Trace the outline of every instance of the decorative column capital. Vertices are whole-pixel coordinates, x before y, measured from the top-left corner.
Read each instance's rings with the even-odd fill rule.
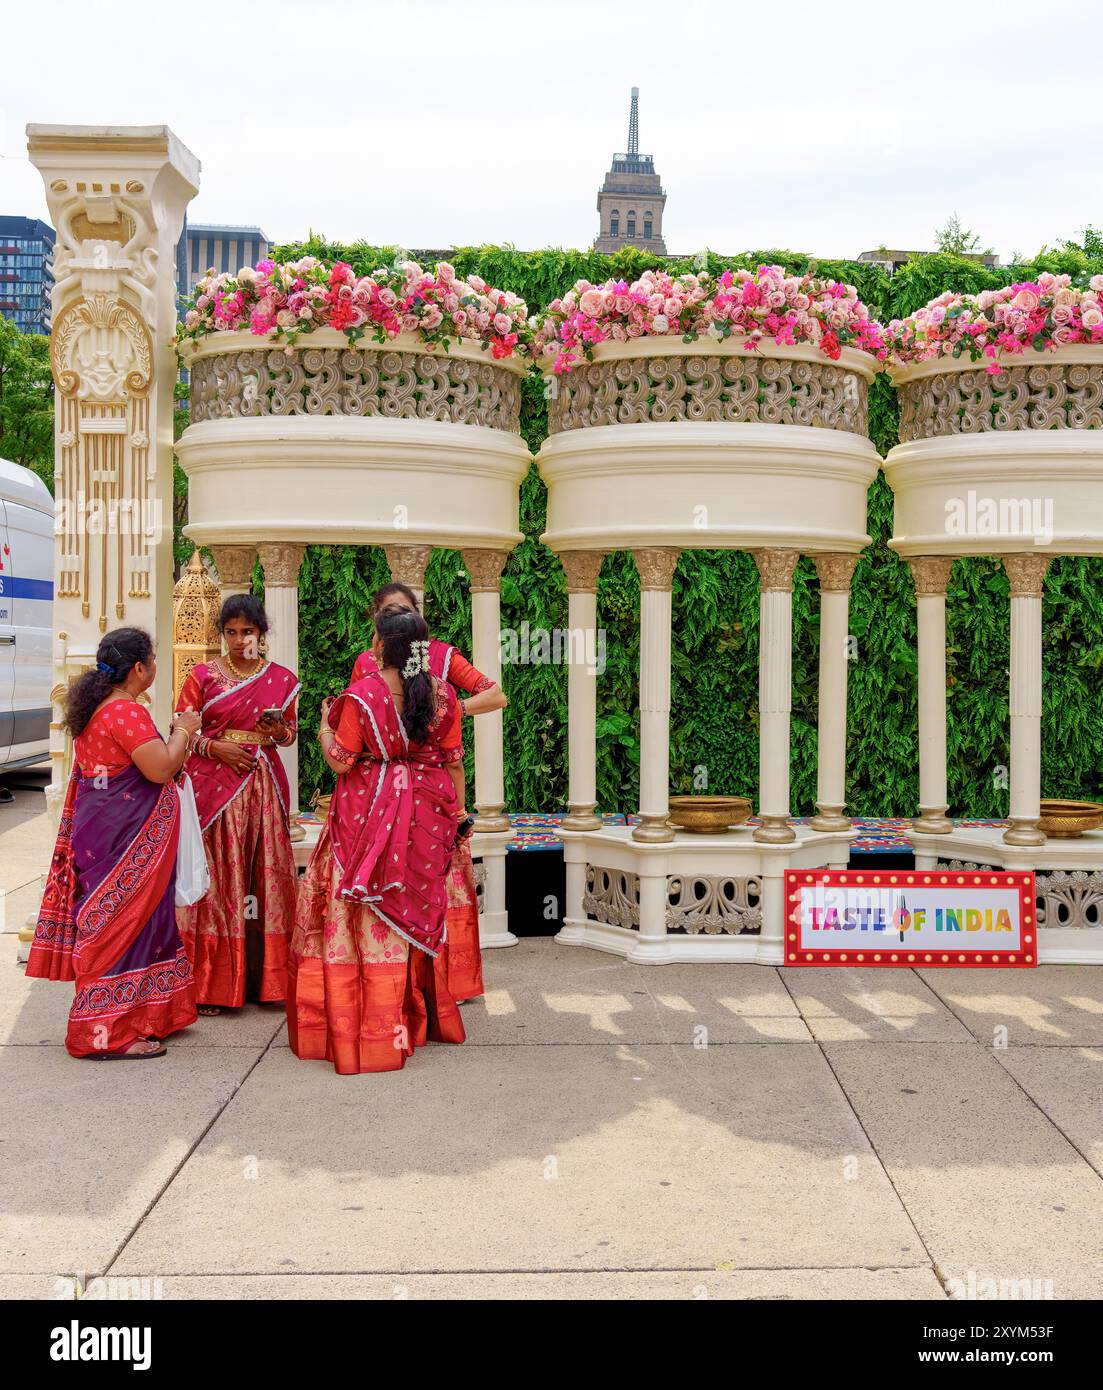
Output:
[[[605,553],[601,551],[580,550],[560,552],[559,558],[564,570],[569,593],[596,593],[598,580]]]
[[[793,549],[770,548],[753,552],[760,579],[760,592],[774,591],[791,592],[793,576],[800,552]]]
[[[257,552],[257,545],[216,545],[210,547],[215,564],[220,585],[224,587],[248,590],[251,585],[251,576]]]
[[[954,556],[921,556],[909,558],[908,563],[912,571],[917,595],[946,597]]]
[[[299,571],[305,551],[305,545],[278,542],[258,544],[257,549],[264,572],[265,587],[297,587]]]
[[[1043,597],[1044,583],[1051,557],[1043,553],[1033,552],[1009,554],[1002,556],[1002,562],[1009,578],[1012,597]]]
[[[470,549],[461,552],[471,578],[470,588],[471,592],[498,592],[500,588],[500,580],[509,552],[501,550]]]
[[[422,545],[387,545],[384,549],[392,581],[402,583],[418,591],[423,591],[425,574],[432,550],[432,546]]]
[[[633,553],[640,580],[641,590],[671,590],[674,572],[680,556],[680,549],[661,547],[635,549]]]
[[[829,553],[814,556],[814,561],[819,581],[821,592],[849,592],[854,571],[859,557],[853,554]]]

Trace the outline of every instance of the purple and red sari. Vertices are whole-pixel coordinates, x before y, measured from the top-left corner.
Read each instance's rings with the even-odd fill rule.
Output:
[[[288,1024],[291,1049],[301,1058],[329,1060],[341,1074],[398,1069],[426,1039],[463,1043],[464,1029],[443,968],[448,909],[447,881],[455,837],[456,796],[439,739],[454,713],[455,695],[444,682],[437,682],[438,714],[423,744],[410,744],[385,679],[376,672],[356,682],[333,704],[328,720],[337,733],[332,755],[349,767],[337,780],[329,815],[302,881],[288,975]]]
[[[202,715],[201,735],[185,766],[193,785],[211,878],[210,892],[194,906],[178,909],[178,924],[195,969],[198,1002],[203,1005],[240,1008],[247,999],[265,1003],[285,1000],[288,945],[295,921],[297,878],[290,835],[288,780],[277,747],[255,731],[264,709],[278,708],[293,731],[299,682],[290,670],[270,661],[253,675],[236,682],[215,664],[200,663],[189,673],[177,701],[177,710],[194,709]],[[212,741],[229,737],[251,751],[255,765],[244,775],[204,751]]]
[[[154,784],[132,764],[110,775],[82,776],[75,765],[64,804],[56,844],[26,972],[36,978],[75,981],[76,989],[66,1035],[66,1048],[73,1057],[123,1050],[137,1039],[165,1037],[192,1024],[197,1016],[192,968],[176,926],[174,897],[180,804],[175,783]]]

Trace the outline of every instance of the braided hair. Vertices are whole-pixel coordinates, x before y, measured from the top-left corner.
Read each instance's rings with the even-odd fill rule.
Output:
[[[403,698],[402,722],[410,741],[423,743],[437,714],[433,679],[428,668],[428,628],[421,613],[407,610],[385,609],[376,615],[376,632],[383,645],[382,666],[396,669],[402,676]]]
[[[74,679],[70,684],[64,700],[64,725],[75,738],[84,731],[96,710],[114,688],[124,683],[136,664],[141,663],[148,665],[152,660],[154,648],[150,634],[140,628],[124,627],[105,634],[97,649],[95,666]]]

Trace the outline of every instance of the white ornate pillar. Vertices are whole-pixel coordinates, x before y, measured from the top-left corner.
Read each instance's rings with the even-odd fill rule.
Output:
[[[385,553],[392,581],[404,583],[414,591],[419,607],[424,607],[424,591],[425,575],[433,547],[425,545],[396,544],[385,546]]]
[[[846,800],[847,694],[849,659],[849,597],[851,581],[858,557],[851,554],[825,554],[814,557],[820,585],[820,632],[818,714],[817,812],[810,824],[817,831],[850,830],[852,821],[844,814]]]
[[[1038,553],[1004,555],[1003,563],[1011,584],[1010,675],[1010,821],[1002,839],[1008,844],[1030,846],[1046,844],[1046,837],[1040,826],[1042,675],[1042,606],[1044,583],[1050,556]]]
[[[568,551],[560,555],[568,587],[568,813],[563,822],[564,829],[580,831],[601,828],[602,820],[596,813],[596,739],[597,671],[592,664],[599,649],[597,638],[597,584],[604,555],[601,551]]]
[[[952,823],[947,816],[948,805],[946,759],[946,595],[953,557],[916,557],[909,560],[915,582],[917,601],[919,766],[920,797],[919,818],[912,823],[913,832],[944,835],[952,830]]]
[[[500,577],[509,554],[505,550],[463,550],[463,557],[471,576],[472,664],[495,683],[501,684]],[[479,716],[474,720],[475,756],[475,802],[477,813],[476,830],[483,832],[507,832],[511,829],[509,817],[505,813],[503,731],[503,715],[501,710]]]
[[[257,548],[264,573],[264,604],[269,623],[268,657],[299,675],[298,610],[298,576],[306,546],[282,542],[263,542]],[[288,778],[290,790],[290,812],[293,817],[299,812],[298,749],[297,743],[279,750]]]
[[[673,548],[646,548],[633,551],[640,578],[640,822],[632,831],[633,840],[648,843],[661,843],[674,840],[675,834],[668,821],[669,801],[669,725],[671,694],[671,659],[672,579],[681,551]]]
[[[50,216],[57,231],[52,300],[51,364],[55,381],[55,499],[54,630],[51,813],[59,814],[72,756],[57,703],[70,678],[90,666],[102,634],[123,624],[143,627],[161,640],[162,670],[150,694],[157,726],[166,731],[172,708],[173,487],[173,390],[178,371],[171,342],[176,318],[175,251],[186,207],[198,189],[199,163],[166,126],[130,127],[29,125],[28,156],[43,176]]]
[[[790,731],[792,668],[792,578],[799,556],[797,550],[772,548],[754,553],[760,579],[760,634],[759,699],[760,723],[759,822],[752,835],[757,842],[779,844],[794,841],[797,836],[789,820],[790,774]]]
[[[210,546],[217,572],[220,591],[223,602],[231,596],[251,593],[252,573],[257,554],[256,545],[218,545]]]

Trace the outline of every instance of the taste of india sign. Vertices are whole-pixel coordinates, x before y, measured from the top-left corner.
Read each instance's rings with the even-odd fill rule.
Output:
[[[785,961],[786,965],[887,967],[1030,968],[1037,964],[1034,873],[1017,872],[788,870],[785,874]]]

